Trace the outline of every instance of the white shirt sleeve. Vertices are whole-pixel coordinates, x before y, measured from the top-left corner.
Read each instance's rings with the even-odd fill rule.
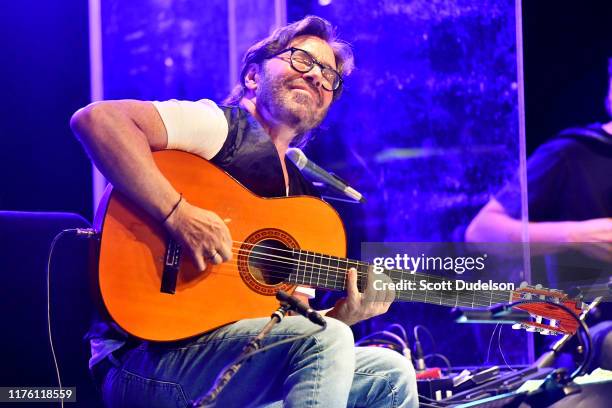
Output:
[[[208,160],[214,157],[221,149],[228,135],[228,123],[222,110],[211,100],[203,99],[196,102],[192,101],[180,101],[175,99],[161,102],[157,101],[152,102],[159,113],[166,129],[168,140],[167,149],[175,149],[193,153]]]

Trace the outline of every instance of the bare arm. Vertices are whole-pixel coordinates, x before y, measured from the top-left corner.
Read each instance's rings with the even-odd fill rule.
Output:
[[[170,211],[179,198],[179,194],[162,175],[153,162],[151,151],[164,149],[167,144],[167,135],[162,121],[153,104],[148,102],[126,100],[94,103],[76,112],[71,119],[71,127],[98,168],[112,184],[156,219],[162,220]]]
[[[495,198],[491,198],[472,221],[466,231],[465,237],[468,242],[522,242],[522,230],[523,226],[521,221],[513,218],[508,214],[504,208]],[[567,231],[568,222],[543,222],[541,223],[529,223],[529,237],[532,242],[568,242]]]
[[[612,218],[601,218],[583,221],[535,222],[528,222],[529,242],[548,244],[535,247],[537,253],[542,254],[555,252],[563,247],[563,244],[571,244],[588,242],[593,243],[612,243]],[[467,228],[465,238],[469,242],[522,242],[522,224],[520,220],[512,218],[498,201],[492,198],[480,211]],[[557,243],[562,245],[553,245]]]
[[[94,103],[76,112],[71,119],[70,125],[95,164],[110,182],[150,215],[161,222],[167,216],[178,201],[180,196],[155,165],[151,151],[165,149],[168,140],[163,121],[152,103],[143,101],[124,100]],[[197,265],[202,271],[205,267],[207,258],[216,252],[220,255],[210,260],[216,263],[231,259],[231,239],[228,228],[216,214],[193,206],[183,200],[168,219],[165,225],[172,235],[187,246]]]

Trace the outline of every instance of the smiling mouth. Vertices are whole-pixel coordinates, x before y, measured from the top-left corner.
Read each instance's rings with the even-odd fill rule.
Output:
[[[294,90],[301,91],[301,93],[304,93],[310,96],[313,101],[318,104],[320,103],[318,95],[315,95],[315,93],[307,89],[300,87],[293,87],[290,89]]]
[[[314,97],[313,93],[302,88],[293,88],[293,90],[300,91],[304,93],[310,95],[308,96]]]

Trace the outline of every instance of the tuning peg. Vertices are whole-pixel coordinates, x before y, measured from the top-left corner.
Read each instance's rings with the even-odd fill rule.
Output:
[[[562,290],[558,289],[547,289],[551,292],[559,294],[564,294],[564,292]]]

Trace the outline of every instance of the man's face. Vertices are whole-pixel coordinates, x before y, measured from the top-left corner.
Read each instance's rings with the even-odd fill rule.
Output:
[[[332,101],[333,93],[324,89],[321,84],[323,79],[321,73],[320,67],[316,65],[308,73],[300,73],[292,68],[290,62],[290,51],[263,62],[258,87],[256,93],[258,107],[263,109],[275,119],[293,127],[300,133],[317,127],[323,120]],[[302,49],[308,52],[320,62],[336,69],[335,57],[331,48],[327,42],[317,37],[311,36],[300,36],[293,39],[287,47],[294,47]]]

